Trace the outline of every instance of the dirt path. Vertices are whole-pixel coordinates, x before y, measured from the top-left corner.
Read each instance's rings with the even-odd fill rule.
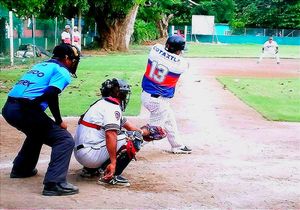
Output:
[[[169,146],[166,141],[162,141],[145,145],[137,157],[138,161],[131,163],[123,174],[131,180],[131,188],[106,188],[96,184],[97,179],[89,180],[84,180],[77,175],[81,166],[72,158],[68,180],[80,187],[80,194],[66,197],[45,197],[40,195],[42,188],[42,182],[48,162],[49,148],[44,147],[38,165],[39,172],[38,176],[21,180],[8,179],[12,160],[19,148],[23,135],[5,123],[1,116],[0,123],[0,158],[1,162],[0,191],[0,208],[56,208],[105,209],[109,208],[144,209],[205,209],[209,208],[236,209],[300,209],[300,123],[292,123],[270,122],[261,117],[257,112],[247,106],[222,87],[215,79],[216,75],[258,76],[263,77],[300,77],[299,60],[283,60],[279,66],[273,60],[264,60],[263,64],[257,65],[254,59],[190,59],[191,70],[182,77],[174,101],[174,107],[180,131],[187,145],[193,147],[193,153],[189,155],[174,155],[164,152]],[[143,111],[139,118],[130,118],[135,122],[140,125],[146,122],[149,113]],[[77,118],[68,118],[71,133],[75,129]]]

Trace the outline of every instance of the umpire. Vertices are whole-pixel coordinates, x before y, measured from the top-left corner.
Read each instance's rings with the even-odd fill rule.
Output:
[[[79,188],[67,182],[66,178],[72,153],[74,146],[74,141],[71,134],[67,130],[67,125],[62,119],[60,113],[58,96],[71,81],[71,75],[76,78],[76,72],[80,57],[79,51],[75,46],[68,44],[60,44],[54,48],[52,59],[35,65],[18,81],[9,93],[7,101],[2,110],[2,114],[8,123],[24,133],[26,137],[21,149],[14,160],[12,169],[10,174],[10,178],[24,178],[34,176],[38,173],[36,167],[43,143],[52,147],[50,162],[43,182],[44,186],[42,194],[46,196],[51,196],[70,195],[78,193]],[[44,111],[49,107],[54,119],[53,121]]]

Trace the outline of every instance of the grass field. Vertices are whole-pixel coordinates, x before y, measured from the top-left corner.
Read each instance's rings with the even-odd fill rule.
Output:
[[[77,116],[83,113],[89,106],[93,102],[99,98],[99,90],[100,84],[108,78],[118,77],[127,80],[132,86],[132,92],[131,99],[125,114],[130,116],[139,114],[141,105],[140,97],[141,89],[140,84],[146,65],[149,46],[132,46],[128,53],[115,53],[99,56],[85,56],[81,59],[79,67],[77,72],[78,78],[73,80],[72,82],[62,94],[60,100],[61,111],[64,116]],[[260,45],[215,45],[193,44],[188,44],[188,51],[183,55],[187,57],[255,57],[260,50]],[[0,70],[0,108],[5,102],[8,92],[15,83],[20,77],[31,66],[28,64],[21,67],[8,70]],[[282,48],[282,57],[288,57],[295,58],[300,56],[299,47],[291,46],[286,46]],[[290,94],[282,94],[282,97],[275,100],[286,102]],[[223,83],[231,80],[221,79]],[[273,91],[272,86],[265,86]],[[246,94],[243,92],[238,92],[235,94]],[[278,120],[286,120],[283,118],[278,118]],[[254,88],[256,83],[253,82]],[[268,84],[268,81],[263,82]],[[288,107],[290,105],[285,103]],[[241,98],[242,96],[237,96]]]
[[[111,54],[113,55],[103,56],[83,57],[80,62],[77,72],[78,78],[73,79],[72,83],[68,86],[66,90],[62,92],[60,99],[61,111],[64,116],[77,116],[83,113],[89,106],[92,103],[99,98],[99,88],[102,82],[109,78],[122,78],[129,82],[132,86],[132,92],[131,99],[125,114],[128,115],[138,115],[141,107],[140,96],[141,89],[140,86],[140,82],[146,65],[147,55],[129,55],[125,54],[121,55]],[[0,107],[2,107],[5,102],[7,94],[10,89],[13,85],[27,69],[0,71]]]
[[[252,107],[263,115],[266,119],[274,121],[283,121],[300,122],[300,78],[286,79],[265,79],[226,77],[221,77],[217,79],[228,88],[232,92],[243,101],[247,104]]]
[[[252,44],[245,45],[235,44],[228,45],[222,44],[206,44],[188,43],[187,48],[188,49],[186,55],[188,57],[233,57],[231,58],[238,57],[244,57],[257,58],[260,56],[262,45]],[[282,45],[280,46],[279,47],[279,56],[282,58],[300,58],[300,47],[298,46]]]

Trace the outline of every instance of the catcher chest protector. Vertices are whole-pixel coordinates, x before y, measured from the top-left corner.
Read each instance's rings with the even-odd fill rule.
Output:
[[[132,140],[128,140],[126,144],[121,147],[117,152],[117,157],[116,166],[115,175],[120,175],[123,171],[128,165],[131,161],[133,159],[135,159],[135,154],[140,150],[143,139],[142,135],[140,132],[136,131],[125,131],[126,136]],[[105,170],[106,168],[110,163],[110,158],[101,165],[101,169]]]

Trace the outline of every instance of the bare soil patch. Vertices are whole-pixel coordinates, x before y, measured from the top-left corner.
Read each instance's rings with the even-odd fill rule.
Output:
[[[48,164],[50,151],[48,147],[43,147],[39,162],[37,167],[39,171],[37,176],[25,179],[10,179],[9,175],[13,159],[22,144],[24,135],[9,125],[0,116],[0,168],[0,208],[43,208],[52,209],[56,208],[65,209],[114,209],[118,208],[135,209],[204,209],[211,208],[234,209],[300,209],[300,123],[271,122],[266,120],[257,112],[243,103],[216,81],[216,76],[278,77],[300,77],[300,71],[299,60],[294,60],[283,59],[281,64],[277,65],[274,60],[263,60],[262,64],[256,64],[256,59],[219,59],[200,58],[189,59],[191,69],[181,78],[173,104],[180,132],[186,144],[192,147],[193,153],[189,155],[174,155],[163,151],[170,148],[168,142],[164,140],[145,145],[137,156],[137,161],[133,161],[123,173],[130,181],[132,185],[128,188],[122,188],[104,187],[96,184],[97,179],[86,180],[79,177],[78,173],[81,167],[73,157],[71,161],[68,180],[80,188],[80,193],[76,195],[63,197],[45,197],[41,195],[43,178]],[[144,109],[139,117],[129,117],[132,121],[139,125],[147,123],[148,113]],[[69,130],[73,135],[76,127],[77,117],[65,118],[69,124]]]

